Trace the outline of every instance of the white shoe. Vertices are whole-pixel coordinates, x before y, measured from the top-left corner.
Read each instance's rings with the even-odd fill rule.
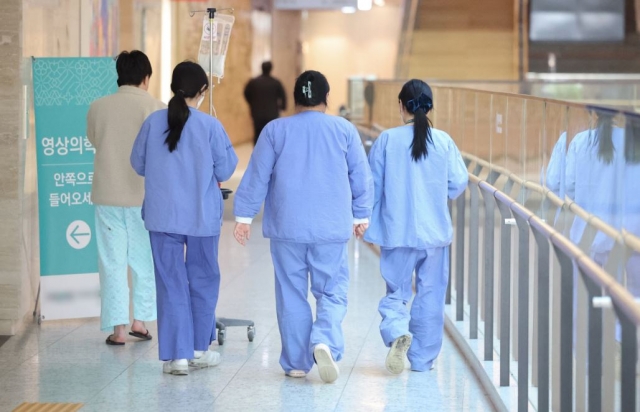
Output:
[[[285,374],[288,376],[294,378],[305,378],[307,373],[301,370],[291,370]]]
[[[186,359],[177,359],[179,360],[168,361],[163,364],[163,373],[175,375],[188,375],[189,372],[188,367],[188,363]]]
[[[385,366],[388,371],[393,374],[401,374],[405,367],[405,361],[406,355],[410,347],[413,338],[409,335],[404,335],[394,340],[394,341],[386,358]]]
[[[319,344],[314,347],[314,356],[321,379],[326,383],[333,383],[338,379],[340,372],[338,366],[333,358],[329,347],[324,344]]]
[[[216,366],[221,363],[221,356],[219,352],[211,351],[206,351],[202,352],[196,351],[195,358],[190,360],[189,363],[190,366],[198,368],[204,368]]]

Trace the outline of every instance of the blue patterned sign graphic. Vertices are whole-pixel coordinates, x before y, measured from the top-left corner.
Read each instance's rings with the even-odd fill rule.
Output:
[[[94,233],[94,210],[91,200],[91,187],[93,176],[93,162],[95,150],[86,138],[86,116],[90,105],[94,100],[117,91],[117,79],[114,60],[110,58],[38,58],[33,61],[33,75],[37,148],[38,192],[40,235],[41,276],[97,273],[97,251]]]

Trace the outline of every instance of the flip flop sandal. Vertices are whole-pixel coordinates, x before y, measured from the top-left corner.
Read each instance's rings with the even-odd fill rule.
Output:
[[[114,341],[111,339],[112,335],[109,335],[106,340],[106,344],[108,345],[115,346],[123,346],[126,344],[123,342],[118,342]]]
[[[129,332],[129,335],[137,338],[143,340],[151,340],[152,338],[148,329],[146,334],[141,334],[143,333],[133,331]]]

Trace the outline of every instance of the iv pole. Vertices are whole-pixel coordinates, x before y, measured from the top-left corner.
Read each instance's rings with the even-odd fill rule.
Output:
[[[213,32],[215,13],[218,11],[227,11],[234,12],[233,8],[220,9],[212,8],[207,8],[207,10],[195,11],[190,11],[190,17],[192,17],[197,13],[207,13],[209,17],[209,50],[210,54],[209,59],[209,68],[210,84],[211,88],[209,96],[209,114],[217,118],[217,114],[213,105],[213,90],[214,86],[213,79]],[[216,318],[216,329],[218,330],[217,339],[219,345],[223,345],[226,339],[226,328],[230,327],[247,326],[247,335],[249,342],[253,342],[255,335],[255,325],[253,321],[249,320],[224,318]],[[223,199],[227,199],[231,191],[227,189],[221,189],[223,193]]]
[[[214,86],[213,77],[213,36],[214,20],[216,12],[221,11],[230,11],[231,13],[235,12],[233,8],[226,8],[222,9],[212,8],[208,8],[205,10],[190,11],[190,17],[192,17],[197,13],[207,13],[209,17],[209,65],[210,87],[211,89],[209,95],[209,114],[217,118],[217,114],[214,107],[213,102],[213,90]]]

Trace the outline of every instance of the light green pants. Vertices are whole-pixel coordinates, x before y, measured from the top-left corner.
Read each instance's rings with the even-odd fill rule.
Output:
[[[118,325],[126,325],[130,323],[130,293],[128,285],[128,268],[131,268],[133,295],[133,318],[142,321],[153,321],[157,319],[155,280],[153,262],[151,251],[149,234],[146,230],[141,215],[141,207],[126,207],[96,206],[96,226],[101,294],[101,329],[107,331]]]

